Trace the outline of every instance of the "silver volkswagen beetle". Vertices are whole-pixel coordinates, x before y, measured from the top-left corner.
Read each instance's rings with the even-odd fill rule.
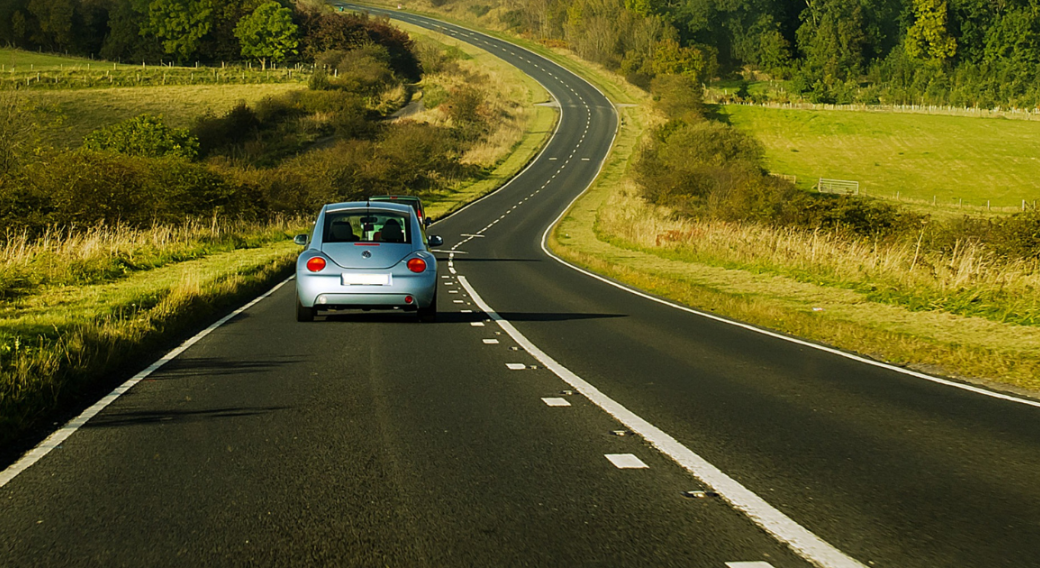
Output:
[[[297,235],[294,242],[307,247],[298,258],[296,267],[297,321],[313,321],[318,310],[343,309],[399,309],[417,312],[421,321],[433,321],[436,317],[437,266],[435,257],[428,247],[442,245],[442,238],[435,236],[427,238],[423,226],[410,205],[383,202],[352,202],[325,205],[320,211],[311,236]]]

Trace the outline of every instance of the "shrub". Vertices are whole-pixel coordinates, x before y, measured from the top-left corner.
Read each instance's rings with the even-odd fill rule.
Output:
[[[208,156],[216,153],[231,146],[242,144],[247,140],[257,136],[261,123],[255,113],[244,101],[240,101],[222,117],[215,117],[211,115],[205,115],[197,119],[190,130],[199,141],[200,151],[200,156]]]
[[[690,214],[705,213],[704,208],[712,201],[717,202],[762,174],[763,150],[756,140],[722,124],[701,119],[691,124],[681,120],[673,120],[654,132],[651,143],[644,149],[635,165],[635,171],[646,198],[654,203],[679,207]]]
[[[473,141],[481,139],[488,133],[490,125],[490,118],[487,106],[485,93],[472,85],[464,85],[450,89],[446,101],[441,105],[445,114],[452,122],[455,130],[460,139],[468,141]]]
[[[95,130],[84,139],[84,148],[88,150],[110,150],[131,156],[158,157],[172,155],[191,159],[198,155],[199,141],[191,135],[187,129],[173,129],[165,125],[161,117],[144,114],[103,129]]]
[[[655,107],[670,119],[681,119],[691,122],[704,115],[703,92],[702,86],[689,76],[683,75],[658,75],[650,83],[650,90],[654,101]]]

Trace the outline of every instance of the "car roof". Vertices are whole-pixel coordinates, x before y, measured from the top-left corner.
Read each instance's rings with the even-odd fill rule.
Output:
[[[370,208],[377,209],[394,211],[404,213],[413,213],[412,207],[406,204],[381,201],[374,202],[364,201],[358,202],[346,202],[326,204],[324,210],[327,211],[339,211],[347,209],[366,209]]]
[[[370,200],[378,201],[382,202],[399,200],[397,201],[417,202],[421,203],[421,199],[417,196],[403,195],[380,195],[376,196],[371,196]]]

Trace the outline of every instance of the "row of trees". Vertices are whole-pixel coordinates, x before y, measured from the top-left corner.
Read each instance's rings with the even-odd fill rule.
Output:
[[[1030,106],[1040,101],[1040,0],[718,0],[491,0],[502,9],[501,19],[508,25],[544,40],[563,41],[586,58],[622,72],[633,82],[647,88],[653,76],[668,73],[687,74],[702,82],[716,76],[758,70],[780,79],[793,79],[793,88],[822,101],[1005,105]],[[464,0],[437,0],[440,5]]]
[[[419,66],[407,35],[387,23],[362,16],[336,14],[321,0],[193,0],[5,0],[0,6],[0,43],[21,48],[99,57],[110,60],[157,62],[163,60],[214,62],[256,59],[265,67],[269,61],[295,60],[312,61],[316,55],[325,51],[364,44],[379,44],[389,49],[395,71],[413,80],[418,78]]]

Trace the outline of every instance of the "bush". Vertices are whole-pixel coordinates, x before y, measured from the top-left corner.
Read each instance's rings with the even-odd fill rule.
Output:
[[[98,151],[109,150],[132,156],[155,157],[170,156],[178,156],[191,159],[198,155],[199,141],[185,129],[168,128],[160,117],[145,114],[102,129],[96,130],[87,136],[84,141],[84,149]]]
[[[215,154],[232,146],[242,144],[247,140],[257,137],[261,123],[256,114],[244,101],[240,101],[222,117],[215,117],[211,115],[205,115],[197,119],[191,129],[192,134],[199,140],[200,155],[204,157]]]
[[[455,132],[461,140],[472,141],[482,139],[490,131],[490,119],[485,93],[479,89],[470,85],[464,85],[450,89],[446,101],[440,105],[448,118],[452,121]]]
[[[703,87],[689,76],[681,75],[658,75],[650,83],[650,90],[654,101],[655,107],[670,119],[681,119],[691,123],[704,115],[703,93]]]
[[[635,165],[636,176],[643,189],[644,197],[655,203],[677,207],[689,214],[704,214],[710,202],[717,203],[726,196],[737,192],[739,188],[762,175],[763,150],[756,140],[720,123],[704,120],[688,123],[682,120],[673,120],[653,132],[651,143],[642,152]]]

